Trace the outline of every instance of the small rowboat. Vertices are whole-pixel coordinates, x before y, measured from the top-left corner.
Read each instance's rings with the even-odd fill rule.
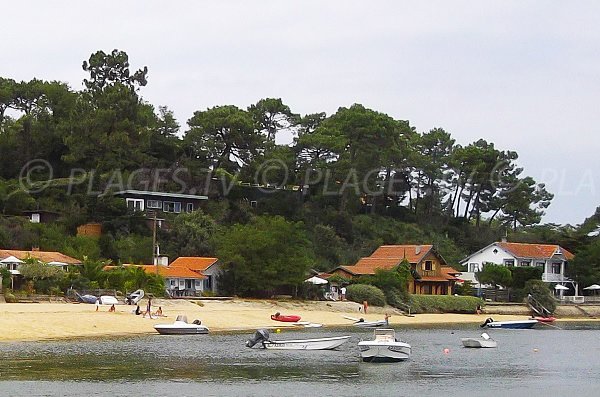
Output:
[[[296,322],[300,321],[301,317],[302,316],[294,315],[282,315],[278,312],[273,315],[271,315],[271,319],[275,321],[296,323]]]
[[[547,317],[535,316],[536,317],[531,318],[536,320],[539,322],[546,323],[550,323],[555,321],[556,319],[557,318],[550,316],[551,317]]]
[[[461,338],[462,343],[464,347],[469,348],[497,348],[497,342],[491,338],[488,334],[484,332],[479,338]]]
[[[251,339],[246,342],[246,346],[250,348],[260,343],[261,348],[273,350],[329,350],[334,349],[346,342],[347,342],[350,336],[329,337],[324,338],[289,340],[280,340],[278,341],[269,339],[269,334],[267,330],[262,329],[257,331],[253,339]]]
[[[502,321],[495,321],[491,318],[488,318],[484,323],[479,326],[482,327],[494,328],[515,329],[531,329],[534,325],[538,324],[538,321],[534,319],[524,320]]]

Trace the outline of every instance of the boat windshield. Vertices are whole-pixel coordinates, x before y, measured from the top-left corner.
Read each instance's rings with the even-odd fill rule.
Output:
[[[178,315],[176,319],[176,321],[178,321],[182,322],[187,323],[187,316],[185,315]]]
[[[374,331],[374,335],[376,339],[383,340],[395,340],[395,331],[392,329],[375,329]]]

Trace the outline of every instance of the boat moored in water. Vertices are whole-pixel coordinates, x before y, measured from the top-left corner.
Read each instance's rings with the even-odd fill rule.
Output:
[[[194,320],[194,322],[190,323],[187,322],[187,317],[184,315],[178,315],[174,323],[170,324],[158,324],[154,325],[155,330],[161,334],[170,335],[179,335],[202,334],[206,334],[209,332],[209,328],[201,324],[201,320]]]
[[[505,321],[495,321],[491,318],[487,318],[484,323],[479,326],[482,327],[494,328],[513,329],[529,329],[538,323],[538,320],[534,319],[521,320]]]
[[[261,329],[256,331],[254,338],[250,339],[246,342],[246,346],[250,348],[257,345],[265,349],[280,350],[330,350],[338,347],[349,340],[350,336],[345,336],[307,339],[285,340],[270,340],[270,336],[268,331],[264,329]]]
[[[486,332],[481,334],[481,337],[475,338],[461,338],[461,341],[464,347],[469,348],[497,348],[497,342],[491,338]]]
[[[366,362],[394,362],[403,361],[409,358],[411,354],[411,345],[405,342],[396,339],[394,329],[374,329],[374,340],[368,341],[362,341],[358,343],[361,354],[362,360]]]

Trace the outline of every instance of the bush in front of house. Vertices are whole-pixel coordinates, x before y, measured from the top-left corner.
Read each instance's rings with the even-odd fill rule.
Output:
[[[478,305],[484,306],[483,300],[479,298],[470,296],[436,295],[411,295],[411,313],[475,313]]]
[[[362,304],[365,301],[367,301],[369,305],[376,306],[385,306],[386,301],[385,296],[382,290],[376,287],[371,285],[361,284],[352,284],[347,287],[346,296],[348,300]]]

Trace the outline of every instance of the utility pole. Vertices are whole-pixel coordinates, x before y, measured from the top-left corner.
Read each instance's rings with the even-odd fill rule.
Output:
[[[153,222],[153,231],[152,250],[152,264],[156,266],[156,274],[160,273],[159,272],[158,269],[158,265],[156,251],[156,226],[157,224],[156,211],[154,211]]]

